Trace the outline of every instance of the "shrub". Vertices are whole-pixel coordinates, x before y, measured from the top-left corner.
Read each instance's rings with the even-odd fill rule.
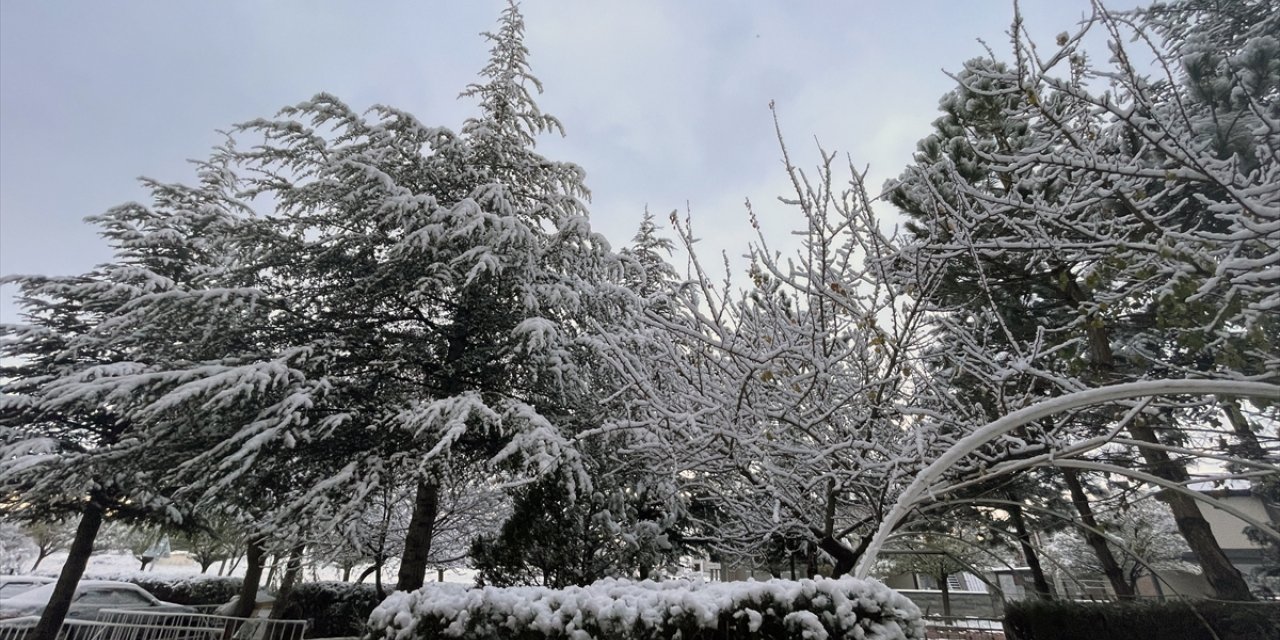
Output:
[[[233,577],[203,576],[176,577],[170,576],[149,576],[135,575],[116,579],[128,582],[132,582],[156,597],[174,603],[191,605],[212,604],[222,604],[238,593],[244,580]]]
[[[1158,638],[1170,640],[1255,640],[1261,638],[1280,638],[1280,603],[1241,603],[1210,601],[1119,602],[1091,603],[1028,600],[1006,604],[1004,625],[1009,640],[1127,640],[1133,638]]]
[[[212,576],[200,574],[194,575],[170,575],[141,572],[94,572],[85,574],[84,579],[121,581],[137,585],[161,600],[192,606],[223,604],[238,594],[243,582],[242,578]]]
[[[230,577],[169,578],[148,578],[136,577],[129,580],[162,600],[191,606],[223,604],[238,594],[243,582],[242,578]]]
[[[880,640],[892,638],[923,639],[924,625],[918,608],[905,597],[874,580],[818,580],[719,583],[692,582],[681,580],[656,583],[606,579],[588,586],[557,590],[539,587],[477,588],[435,583],[414,592],[391,594],[369,617],[369,638],[392,640],[462,638],[474,640],[571,638],[575,640],[717,640],[848,639]]]
[[[289,595],[284,614],[286,618],[312,620],[306,637],[319,638],[362,635],[370,614],[381,601],[374,585],[343,582],[298,583]]]

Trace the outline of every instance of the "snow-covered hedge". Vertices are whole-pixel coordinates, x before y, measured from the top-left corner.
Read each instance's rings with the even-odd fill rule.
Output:
[[[209,605],[225,603],[232,597],[238,594],[243,582],[241,577],[222,577],[199,574],[170,574],[133,571],[90,571],[85,574],[83,579],[120,581],[132,583],[144,589],[159,599],[185,605]]]
[[[820,579],[815,580],[751,582],[642,581],[606,580],[587,586],[557,590],[537,587],[479,588],[433,583],[417,591],[391,594],[369,617],[370,640],[433,640],[446,638],[539,640],[546,639],[585,640],[839,640],[856,638],[860,640],[924,639],[924,628],[919,609],[909,599],[874,580]]]

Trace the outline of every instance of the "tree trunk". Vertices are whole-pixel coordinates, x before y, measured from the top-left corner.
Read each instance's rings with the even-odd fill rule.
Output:
[[[949,584],[947,578],[949,576],[945,575],[938,576],[942,599],[943,609],[943,617],[948,618],[952,617],[952,612],[950,598]]]
[[[52,554],[52,550],[47,551],[43,548],[38,550],[38,554],[33,564],[29,570],[29,573],[35,571],[45,558]]]
[[[1169,504],[1180,532],[1197,558],[1206,578],[1218,598],[1225,600],[1250,601],[1254,599],[1238,569],[1227,559],[1199,508],[1196,500],[1176,492],[1162,491],[1159,499]],[[1167,480],[1185,485],[1189,479],[1185,466],[1172,458],[1167,451],[1138,446],[1141,455],[1153,474]],[[1092,364],[1097,370],[1110,371],[1115,368],[1114,356],[1106,326],[1100,322],[1090,322],[1087,332]],[[1136,419],[1129,424],[1129,430],[1135,439],[1153,444],[1161,444],[1154,429]],[[1079,303],[1089,301],[1090,297],[1068,272],[1066,292],[1070,299]],[[1244,438],[1240,428],[1228,408],[1228,417],[1232,419],[1234,429]],[[1246,422],[1242,430],[1251,433]]]
[[[375,562],[374,564],[362,571],[356,579],[356,583],[362,583],[371,575],[375,573],[382,564],[379,562]]]
[[[269,589],[274,583],[277,571],[281,560],[280,555],[277,553],[270,556],[270,564],[265,582],[265,583]]]
[[[866,550],[871,541],[872,536],[863,536],[858,546],[852,549],[837,540],[832,536],[827,535],[819,539],[818,547],[833,558],[834,564],[831,578],[839,578],[852,571],[855,567],[859,559]]]
[[[91,499],[85,506],[73,540],[68,551],[68,557],[32,636],[32,640],[55,640],[69,610],[76,587],[83,574],[93,550],[95,539],[101,527],[105,510],[97,500]]]
[[[1266,461],[1267,455],[1239,405],[1238,401],[1233,398],[1221,397],[1220,406],[1227,417],[1235,434],[1241,442],[1232,454],[1254,461]]]
[[[301,572],[304,545],[297,545],[291,551],[282,577],[280,586],[276,593],[276,597],[268,617],[274,620],[282,619],[288,606],[288,600]]]
[[[341,580],[344,582],[350,582],[351,573],[353,569],[353,566],[349,564],[345,564],[343,567],[343,571]]]
[[[432,482],[419,482],[417,487],[414,508],[405,536],[404,549],[398,576],[397,591],[411,591],[423,587],[432,542],[435,520],[438,512],[439,484]]]
[[[1072,502],[1079,514],[1082,522],[1087,528],[1080,529],[1088,545],[1092,548],[1115,595],[1122,600],[1132,599],[1134,595],[1124,577],[1123,571],[1111,551],[1104,537],[1097,532],[1100,528],[1081,484],[1076,469],[1062,468],[1062,473],[1070,492]]]
[[[246,573],[238,599],[237,605],[232,613],[233,617],[247,618],[251,616],[256,603],[256,598],[262,576],[265,554],[261,539],[251,538],[247,544],[246,563]]]
[[[1028,567],[1031,571],[1035,593],[1039,598],[1047,600],[1052,599],[1052,593],[1035,549],[1031,542],[1031,537],[1026,527],[1022,506],[1012,506],[1009,511],[1016,534]]]
[[[1178,492],[1164,491],[1159,494],[1159,499],[1169,505],[1178,528],[1197,559],[1207,580],[1219,600],[1250,601],[1255,600],[1239,570],[1227,559],[1195,499]],[[1166,451],[1143,447],[1139,447],[1141,455],[1151,469],[1153,474],[1167,480],[1185,485],[1190,479],[1185,467],[1171,458]],[[1129,425],[1129,430],[1136,440],[1160,445],[1155,429],[1135,421]]]

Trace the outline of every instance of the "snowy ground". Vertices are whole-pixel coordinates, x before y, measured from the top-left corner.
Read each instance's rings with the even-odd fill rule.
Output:
[[[90,559],[86,571],[87,576],[107,578],[112,577],[125,577],[140,573],[156,577],[186,577],[200,574],[200,566],[180,551],[169,557],[156,560],[144,573],[139,570],[140,563],[130,554],[116,553],[95,553]],[[309,566],[305,573],[305,581],[337,581],[341,579],[341,569],[330,566]],[[67,553],[55,553],[44,560],[34,573],[38,575],[58,576],[66,559]],[[475,572],[469,569],[451,569],[444,572],[445,582],[473,585]],[[244,576],[245,566],[243,560],[233,569],[224,569],[222,575]],[[220,564],[215,563],[204,575],[219,576]],[[394,581],[394,569],[384,571],[384,581]],[[437,576],[436,571],[429,571],[428,580],[434,580]],[[359,576],[360,568],[353,572],[353,576]],[[369,577],[364,581],[371,584],[373,579]],[[29,560],[22,566],[30,566]]]

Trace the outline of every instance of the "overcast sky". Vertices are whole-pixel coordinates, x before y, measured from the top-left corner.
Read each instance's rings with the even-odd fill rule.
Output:
[[[985,52],[979,38],[1004,54],[1012,0],[731,1],[727,0],[527,0],[523,5],[533,70],[546,86],[539,105],[565,122],[568,137],[541,141],[543,154],[579,164],[587,170],[593,225],[619,247],[631,237],[646,205],[659,215],[688,206],[707,253],[741,254],[751,236],[742,202],[750,197],[769,229],[787,230],[796,222],[775,199],[786,187],[767,103],[774,100],[793,155],[806,166],[815,162],[814,138],[869,167],[872,187],[899,172],[936,115],[937,99],[953,85],[944,73]],[[360,110],[380,102],[411,111],[426,124],[457,128],[474,106],[455,97],[486,62],[487,44],[476,34],[493,28],[503,1],[133,1],[127,2],[6,0],[0,4],[0,274],[82,272],[110,257],[106,245],[81,218],[145,196],[134,177],[188,182],[193,176],[185,159],[203,157],[220,139],[215,131],[328,91]],[[1046,44],[1089,12],[1088,0],[1023,0],[1030,31]],[[0,322],[17,321],[11,286],[0,292]]]

